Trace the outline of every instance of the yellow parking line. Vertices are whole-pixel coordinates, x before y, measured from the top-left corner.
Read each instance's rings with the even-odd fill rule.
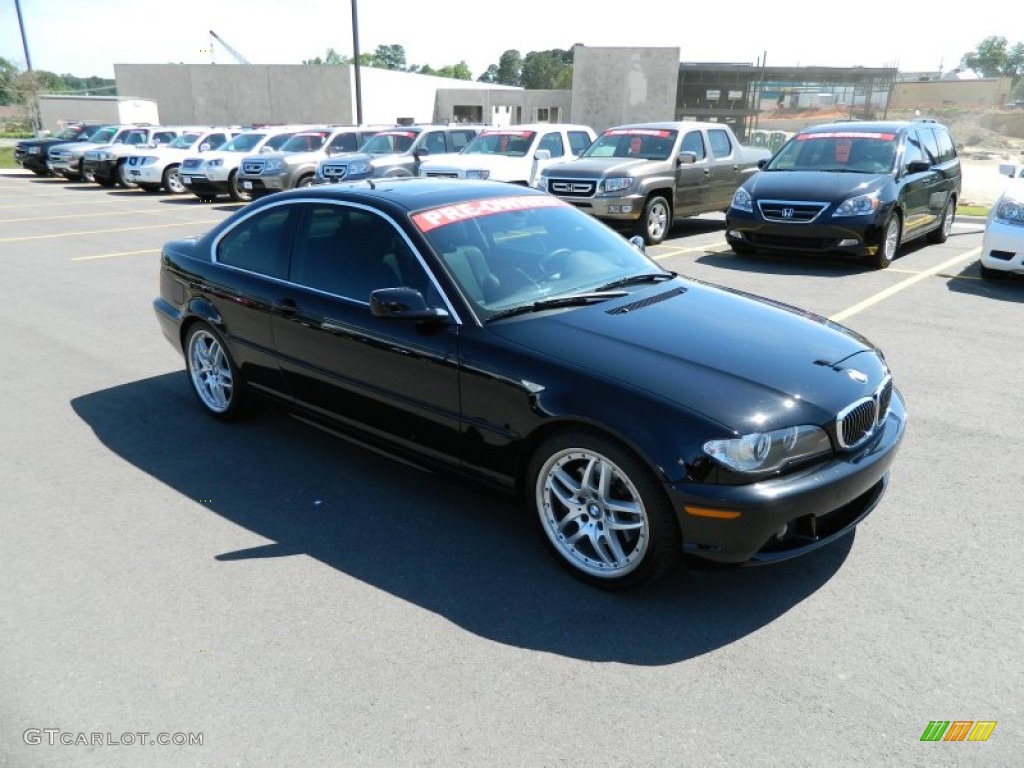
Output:
[[[946,270],[958,264],[978,256],[981,251],[980,247],[968,251],[910,277],[877,293],[870,297],[836,314],[832,315],[829,319],[836,322],[841,322],[875,305],[929,277],[941,274]]]
[[[710,253],[715,249],[727,246],[727,244],[724,240],[699,247],[683,248],[673,248],[666,253],[662,253],[652,256],[653,259],[658,260],[675,256],[691,253],[705,252]]]
[[[0,203],[0,210],[10,210],[24,208],[60,207],[68,205],[67,198],[62,195],[63,201],[51,203],[26,203],[22,202],[16,205],[11,205]],[[119,198],[109,197],[103,197],[95,199],[74,201],[75,205],[103,204],[108,205],[113,203],[120,202]],[[24,201],[25,196],[18,196],[17,200]],[[5,199],[0,195],[0,200]]]
[[[141,210],[127,210],[102,213],[89,213],[69,214],[56,216],[29,217],[9,219],[0,219],[0,224],[59,220],[81,218],[92,218],[106,216],[133,215],[138,214],[144,215],[167,214],[172,212],[165,209]]]
[[[73,237],[96,234],[102,234],[180,226],[192,226],[196,227],[206,224],[220,223],[220,220],[205,220],[201,221],[178,222],[143,226],[72,232],[9,238],[0,238],[0,243],[26,241],[67,237]]]
[[[133,255],[159,253],[161,249],[145,249],[143,250],[139,250],[87,256],[74,257],[69,260],[71,261],[81,261],[102,259]]]

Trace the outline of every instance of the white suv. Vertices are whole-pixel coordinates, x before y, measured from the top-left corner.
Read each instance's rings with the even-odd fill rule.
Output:
[[[136,184],[145,192],[155,192],[161,189],[174,194],[182,194],[188,191],[179,176],[180,163],[193,151],[203,153],[220,147],[240,131],[236,128],[187,128],[176,138],[168,144],[141,151],[126,158],[124,165],[124,172],[128,180]]]
[[[170,142],[180,134],[181,130],[175,127],[153,126],[135,126],[118,135],[111,144],[90,149],[83,156],[82,165],[85,174],[91,175],[95,182],[104,187],[122,186],[129,187],[134,185],[124,173],[124,162],[128,155],[135,153],[140,147],[153,146]]]
[[[189,156],[183,160],[179,169],[179,178],[184,187],[203,201],[214,201],[219,195],[228,194],[233,201],[248,202],[252,196],[237,183],[238,168],[243,158],[255,152],[270,153],[275,152],[296,133],[306,127],[293,125],[245,130],[217,149],[205,152],[198,156]]]
[[[419,176],[450,178],[488,179],[533,186],[539,178],[541,169],[574,159],[597,137],[592,128],[583,125],[542,123],[518,125],[500,128],[485,128],[458,154],[436,155],[425,159],[420,165]]]

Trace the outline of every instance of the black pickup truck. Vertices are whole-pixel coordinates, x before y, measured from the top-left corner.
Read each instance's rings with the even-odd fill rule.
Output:
[[[14,154],[14,158],[18,165],[42,177],[50,176],[51,172],[47,165],[48,149],[57,144],[79,141],[86,141],[91,134],[105,123],[89,122],[82,122],[69,124],[65,129],[55,136],[26,140],[16,143]]]

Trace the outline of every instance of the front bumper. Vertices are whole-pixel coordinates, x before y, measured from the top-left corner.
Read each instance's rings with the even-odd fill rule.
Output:
[[[811,253],[844,253],[858,257],[873,256],[877,253],[882,232],[882,220],[876,215],[834,218],[828,213],[823,223],[788,223],[769,221],[753,215],[730,209],[726,217],[726,241],[731,245],[735,244],[760,250]]]
[[[748,485],[727,486],[681,483],[668,485],[669,494],[679,520],[685,551],[698,557],[724,563],[753,564],[781,561],[802,555],[826,545],[847,534],[874,509],[884,493],[891,465],[904,434],[907,416],[902,397],[894,390],[889,412],[884,423],[866,445],[853,454],[835,456],[832,460],[788,475]]]
[[[73,174],[77,175],[79,171],[79,166],[81,162],[81,157],[69,157],[65,156],[57,157],[49,156],[47,164],[51,171],[65,175]]]
[[[640,195],[626,195],[614,197],[578,197],[555,195],[564,201],[603,221],[611,222],[634,223],[641,217],[646,199]]]
[[[993,220],[988,223],[983,239],[982,250],[980,261],[983,266],[996,270],[1024,274],[1024,226],[1003,223]]]
[[[238,178],[239,186],[244,190],[254,195],[269,194],[284,190],[291,189],[291,175],[283,173],[282,174],[251,176],[239,174]]]
[[[14,158],[16,163],[22,168],[35,172],[41,172],[50,170],[47,163],[47,157],[45,153],[40,154],[38,153],[34,154],[28,153],[20,154],[15,149]]]
[[[136,168],[132,167],[126,169],[128,178],[132,183],[147,184],[154,184],[159,185],[163,183],[163,173],[164,167],[156,164]]]
[[[189,191],[199,196],[204,196],[220,194],[228,194],[230,185],[227,179],[221,180],[212,178],[206,174],[184,173],[179,173],[179,178]]]

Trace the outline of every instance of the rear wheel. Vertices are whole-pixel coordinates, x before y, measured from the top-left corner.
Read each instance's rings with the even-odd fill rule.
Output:
[[[635,455],[617,443],[597,433],[575,430],[553,436],[540,445],[529,464],[529,501],[548,545],[563,565],[578,578],[600,587],[612,589],[634,586],[664,574],[681,560],[681,539],[675,515],[656,477]]]
[[[193,391],[204,410],[213,417],[222,420],[229,420],[237,415],[241,397],[241,378],[222,338],[209,324],[199,321],[189,328],[185,345],[186,368]]]
[[[162,184],[164,189],[170,193],[178,195],[186,193],[188,190],[180,178],[178,165],[173,165],[165,169],[162,178]]]
[[[634,228],[634,234],[642,236],[648,245],[656,245],[662,242],[670,228],[672,223],[670,206],[666,198],[660,195],[655,195],[647,200],[641,217],[637,222]]]
[[[313,185],[313,175],[309,174],[299,179],[296,186],[298,188],[302,188],[309,187]]]
[[[945,243],[951,232],[955,217],[955,203],[954,198],[950,197],[943,212],[942,217],[938,228],[928,233],[927,238],[930,243],[936,244]]]
[[[872,265],[879,269],[884,269],[890,266],[897,253],[901,237],[901,222],[898,214],[893,213],[887,219],[875,244],[877,249],[871,260]]]

